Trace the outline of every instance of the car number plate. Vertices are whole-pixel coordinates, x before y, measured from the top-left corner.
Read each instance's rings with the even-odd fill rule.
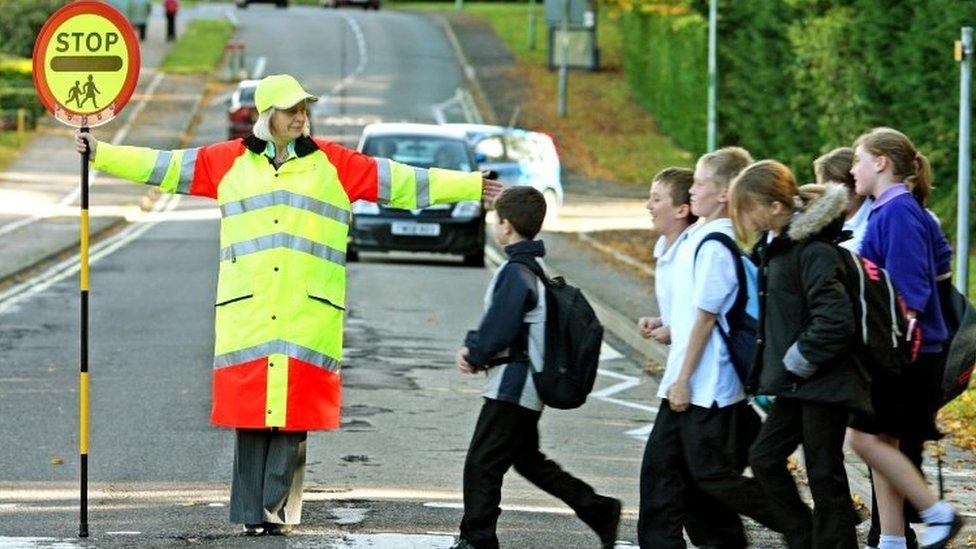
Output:
[[[391,229],[392,235],[411,236],[424,236],[435,237],[440,235],[440,225],[432,223],[393,222]]]

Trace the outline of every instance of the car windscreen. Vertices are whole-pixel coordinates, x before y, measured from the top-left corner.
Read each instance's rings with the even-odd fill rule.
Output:
[[[464,171],[474,171],[465,143],[459,140],[426,136],[387,136],[369,137],[363,146],[363,152],[368,155],[385,158],[422,168],[440,168]]]
[[[254,99],[256,87],[254,86],[245,86],[241,87],[237,90],[238,94],[237,100],[238,104],[245,105],[252,105],[255,103]]]

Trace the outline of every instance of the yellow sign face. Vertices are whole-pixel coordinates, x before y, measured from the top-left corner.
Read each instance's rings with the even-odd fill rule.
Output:
[[[123,90],[128,70],[128,51],[119,31],[114,24],[104,17],[93,14],[84,14],[70,18],[55,30],[45,53],[44,62],[46,77],[51,93],[59,104],[78,114],[92,114],[102,110]]]
[[[129,100],[137,82],[140,63],[139,46],[131,25],[122,13],[108,4],[89,0],[82,0],[69,3],[57,11],[47,20],[35,43],[33,62],[35,87],[42,102],[57,119],[69,125],[80,127],[101,125],[113,119]]]

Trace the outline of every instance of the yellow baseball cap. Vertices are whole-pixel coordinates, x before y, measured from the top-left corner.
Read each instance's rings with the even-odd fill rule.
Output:
[[[290,75],[280,74],[266,76],[258,82],[255,92],[255,105],[260,113],[272,107],[280,109],[288,109],[303,101],[318,101],[317,97],[306,92],[295,78]]]

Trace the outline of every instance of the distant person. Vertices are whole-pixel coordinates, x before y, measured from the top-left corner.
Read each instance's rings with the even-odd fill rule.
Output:
[[[460,371],[469,374],[487,371],[484,401],[466,456],[463,478],[464,515],[460,525],[460,538],[452,549],[498,549],[496,531],[503,478],[511,467],[535,485],[566,503],[599,536],[603,549],[612,549],[615,543],[621,511],[620,500],[598,494],[587,484],[566,472],[540,451],[538,425],[543,405],[533,383],[533,372],[540,371],[543,365],[546,312],[545,289],[542,280],[527,266],[512,259],[539,262],[545,253],[543,241],[534,239],[541,229],[546,211],[544,196],[533,187],[508,187],[497,199],[495,205],[499,221],[494,228],[495,239],[510,259],[498,268],[486,292],[484,313],[478,329],[468,333],[455,361]],[[521,358],[488,368],[489,361],[501,353]]]
[[[167,22],[166,39],[169,42],[176,40],[176,18],[179,8],[179,0],[164,0],[164,10]]]
[[[147,34],[147,26],[152,7],[150,0],[129,0],[129,10],[128,17],[133,26],[137,29],[140,41],[145,41]]]
[[[87,145],[95,169],[159,188],[163,192],[209,197],[221,205],[221,242],[215,309],[215,338],[211,424],[236,430],[230,505],[230,521],[244,525],[245,535],[286,535],[301,519],[307,431],[338,429],[341,404],[341,367],[346,281],[346,241],[351,218],[350,203],[360,199],[403,209],[426,207],[430,199],[439,204],[493,198],[502,186],[478,174],[436,169],[425,170],[362,154],[332,142],[309,137],[307,103],[318,100],[289,75],[271,75],[258,82],[254,101],[260,113],[251,136],[184,150],[167,151],[97,142],[91,134],[76,132],[76,148],[82,153]]]

